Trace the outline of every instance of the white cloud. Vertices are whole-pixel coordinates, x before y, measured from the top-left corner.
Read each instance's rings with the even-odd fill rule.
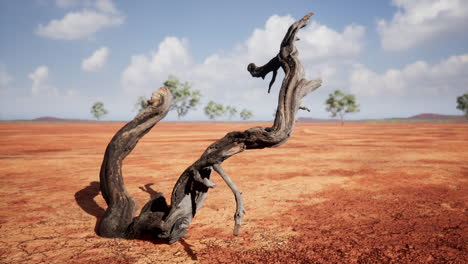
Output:
[[[322,58],[354,56],[358,54],[362,51],[363,43],[363,38],[365,31],[364,27],[359,25],[350,25],[346,26],[342,33],[336,31],[324,25],[320,24],[313,20],[307,27],[298,32],[298,36],[301,40],[296,44],[300,52],[300,56],[302,60],[313,60]],[[265,22],[265,28],[259,29],[255,29],[250,38],[246,41],[245,45],[251,58],[268,58],[278,52],[280,44],[288,28],[295,20],[290,16],[283,16],[273,15]]]
[[[157,51],[147,55],[138,55],[132,56],[130,65],[123,72],[121,81],[125,91],[128,93],[135,94],[148,93],[157,88],[160,87],[167,78],[169,74],[177,74],[180,78],[180,73],[185,72],[187,67],[191,62],[187,46],[187,40],[181,39],[174,37],[166,37],[160,44]]]
[[[123,24],[125,19],[123,15],[121,15],[110,0],[100,0],[98,1],[92,1],[92,5],[85,1],[83,4],[86,8],[77,12],[69,12],[61,19],[55,19],[51,21],[46,25],[39,24],[35,32],[39,35],[48,38],[54,39],[71,40],[80,39],[93,36],[97,32],[107,28]],[[75,1],[66,0],[56,1],[58,6],[65,7],[76,5]]]
[[[239,44],[230,52],[213,54],[207,57],[200,63],[194,63],[190,55],[187,40],[172,37],[168,37],[162,41],[157,50],[147,54],[132,55],[131,64],[122,72],[121,83],[127,94],[137,97],[143,94],[147,94],[161,86],[170,73],[178,76],[181,80],[188,81],[192,84],[193,88],[201,90],[204,100],[215,100],[226,104],[230,104],[253,109],[257,118],[269,119],[276,105],[277,98],[274,91],[281,83],[281,73],[277,78],[272,94],[267,94],[268,81],[251,77],[247,70],[247,65],[251,62],[261,65],[267,62],[278,53],[280,44],[288,28],[294,21],[293,17],[273,15],[267,20],[263,28],[255,29],[245,42]],[[304,28],[299,34],[302,40],[298,42],[298,49],[308,78],[313,79],[321,77],[335,76],[337,70],[334,62],[326,63],[327,59],[340,60],[355,56],[362,50],[364,30],[362,26],[348,26],[341,33],[312,21],[311,28]],[[319,60],[325,68],[319,70],[315,67],[309,65]],[[199,118],[203,117],[201,113]]]
[[[105,64],[110,51],[108,47],[101,47],[101,48],[95,51],[90,57],[83,60],[81,66],[83,71],[95,71],[93,72],[100,70]]]
[[[346,57],[358,55],[363,50],[363,38],[365,31],[364,27],[359,25],[350,25],[346,26],[342,33],[340,33],[323,25],[318,24],[315,21],[302,32],[298,35],[301,39],[298,44],[299,49],[303,48],[302,57],[305,60],[311,60],[320,58],[341,57]]]
[[[103,12],[112,13],[118,13],[118,11],[114,5],[112,1],[113,0],[96,0],[95,3],[97,9],[103,11]]]
[[[32,94],[36,96],[39,95],[57,95],[57,89],[49,84],[49,71],[47,66],[39,66],[35,71],[29,74],[29,78],[33,81],[32,88]]]
[[[288,28],[295,20],[290,16],[282,16],[274,15],[269,17],[265,24],[264,28],[255,29],[250,37],[246,41],[243,48],[248,51],[249,57],[254,60],[259,59],[263,60],[268,59],[274,54],[277,54],[279,50],[279,46]]]
[[[392,4],[400,8],[389,23],[383,19],[378,21],[377,29],[381,37],[382,47],[386,50],[402,50],[415,47],[427,41],[444,37],[451,33],[460,33],[464,34],[468,25],[468,6],[465,0],[393,0]]]
[[[468,82],[468,54],[456,56],[452,56],[434,65],[431,65],[424,61],[418,61],[408,65],[401,69],[391,69],[382,74],[375,73],[362,65],[356,65],[350,77],[351,91],[359,95],[368,96],[379,96],[383,95],[392,96],[418,95],[422,97],[427,96],[455,96],[467,91],[466,85]]]
[[[115,6],[112,0],[55,0],[55,3],[58,7],[63,8],[70,8],[78,6],[82,6],[86,8],[95,8],[104,12],[113,13],[117,13],[118,11],[115,7]]]
[[[5,65],[1,64],[0,65],[0,91],[3,91],[8,89],[11,82],[12,82],[13,78],[8,72]]]

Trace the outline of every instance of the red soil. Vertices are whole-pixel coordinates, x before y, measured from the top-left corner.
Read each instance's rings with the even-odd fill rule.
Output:
[[[224,168],[243,193],[247,211],[240,236],[232,236],[235,202],[231,192],[217,175],[213,174],[213,180],[219,185],[208,192],[207,199],[192,223],[185,239],[173,245],[147,240],[102,239],[94,233],[95,221],[104,213],[105,203],[99,194],[98,173],[106,145],[123,123],[0,123],[0,263],[466,263],[468,235],[468,162],[468,124],[347,124],[343,127],[336,124],[298,124],[291,139],[280,148],[246,151],[224,162]],[[180,173],[197,158],[209,144],[229,131],[250,128],[250,123],[160,123],[141,141],[124,163],[125,185],[141,207],[156,190],[169,195]]]

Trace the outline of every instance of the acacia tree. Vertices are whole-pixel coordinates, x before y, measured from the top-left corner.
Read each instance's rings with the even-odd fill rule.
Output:
[[[149,132],[154,125],[165,117],[171,105],[172,97],[171,93],[166,86],[153,93],[147,108],[137,114],[135,118],[118,131],[107,146],[100,172],[100,184],[101,192],[108,206],[97,227],[98,234],[105,237],[121,237],[131,239],[149,235],[173,243],[177,241],[183,237],[192,219],[201,207],[209,189],[216,186],[210,179],[212,170],[216,171],[232,190],[236,203],[234,235],[238,235],[244,212],[243,200],[240,192],[221,166],[222,162],[230,157],[246,150],[280,146],[288,140],[291,135],[297,112],[300,108],[302,98],[316,89],[321,85],[321,80],[305,80],[303,66],[298,58],[298,52],[295,46],[297,32],[308,24],[311,12],[301,19],[293,23],[289,28],[280,46],[280,51],[268,63],[259,67],[252,63],[247,68],[252,76],[264,78],[270,72],[276,72],[280,67],[284,72],[284,79],[279,92],[278,107],[275,119],[271,127],[254,127],[242,132],[236,131],[227,133],[224,137],[211,144],[200,157],[183,172],[174,186],[169,205],[161,192],[157,194],[147,203],[143,207],[139,215],[134,218],[137,206],[134,200],[127,191],[123,183],[122,172],[122,161],[133,150],[139,139]]]
[[[204,111],[204,112],[209,118],[213,120],[217,117],[223,116],[226,112],[226,110],[222,104],[214,102],[215,101],[209,101],[209,103],[205,106]]]
[[[457,109],[458,109],[464,112],[465,117],[468,119],[468,93],[466,93],[461,96],[457,97]]]
[[[90,111],[93,116],[98,120],[100,119],[100,117],[105,115],[109,112],[104,108],[104,104],[102,102],[98,101],[99,102],[94,103],[92,107],[91,106],[91,111]]]
[[[170,109],[171,110],[176,110],[179,119],[187,114],[191,110],[195,109],[196,105],[198,105],[200,101],[201,96],[201,92],[198,90],[192,90],[191,85],[187,82],[181,83],[177,77],[170,75],[167,81],[164,82],[164,86],[168,88],[171,93],[173,97],[172,103]]]
[[[351,94],[347,94],[339,90],[335,90],[331,95],[330,93],[328,98],[325,103],[327,107],[326,110],[331,113],[333,117],[339,116],[341,121],[342,127],[344,123],[344,116],[348,113],[359,112],[359,106],[356,102],[355,96]]]
[[[236,107],[231,105],[227,105],[225,109],[226,109],[226,111],[229,116],[229,120],[231,120],[238,112],[237,108]]]
[[[244,109],[240,112],[240,118],[241,116],[242,120],[247,120],[253,117],[253,113],[250,110]]]

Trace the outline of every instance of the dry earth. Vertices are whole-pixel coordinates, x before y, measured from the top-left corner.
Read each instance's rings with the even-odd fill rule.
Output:
[[[0,123],[0,263],[466,263],[468,232],[468,124],[348,124],[343,127],[333,124],[298,124],[291,139],[280,148],[246,151],[226,161],[223,166],[243,193],[247,211],[240,237],[232,236],[235,202],[232,194],[218,175],[212,174],[217,187],[209,191],[206,202],[193,221],[184,240],[172,245],[150,240],[109,239],[98,237],[94,231],[96,221],[104,212],[105,204],[99,193],[98,174],[106,144],[123,123]],[[250,128],[250,123],[167,123],[159,123],[137,146],[124,163],[124,175],[127,188],[141,206],[157,191],[169,195],[180,173],[200,155],[209,144],[229,131]]]

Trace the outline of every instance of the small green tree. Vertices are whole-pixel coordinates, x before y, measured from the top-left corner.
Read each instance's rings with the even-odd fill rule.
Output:
[[[229,120],[231,120],[238,112],[237,108],[231,105],[227,105],[229,106],[226,106],[226,112],[227,112],[229,116]]]
[[[199,90],[192,90],[188,82],[181,83],[176,76],[170,75],[167,81],[164,82],[164,86],[168,88],[172,94],[173,97],[171,106],[171,110],[174,109],[176,110],[179,119],[187,114],[190,110],[195,109],[196,105],[200,103],[201,94]]]
[[[457,109],[458,109],[464,112],[465,117],[468,119],[468,93],[466,93],[461,96],[457,97]]]
[[[358,112],[360,111],[359,106],[356,102],[355,96],[351,94],[347,94],[339,90],[335,90],[334,93],[330,94],[328,98],[325,102],[326,106],[326,110],[331,113],[332,117],[340,116],[341,124],[342,126],[344,123],[344,118],[345,114],[349,113]]]
[[[139,112],[145,109],[148,105],[148,100],[145,96],[141,96],[139,97],[138,97],[137,101],[134,106],[134,110],[137,110]]]
[[[94,103],[91,109],[91,114],[98,120],[99,120],[101,116],[105,115],[109,112],[104,108],[104,104],[101,102],[98,102]]]
[[[217,103],[213,101],[209,101],[209,103],[205,106],[204,111],[207,116],[211,119],[216,119],[214,118],[219,117],[225,115],[226,111],[226,110],[222,104]]]
[[[253,115],[252,111],[245,109],[243,109],[240,113],[240,118],[241,116],[242,120],[247,120],[253,117]]]

